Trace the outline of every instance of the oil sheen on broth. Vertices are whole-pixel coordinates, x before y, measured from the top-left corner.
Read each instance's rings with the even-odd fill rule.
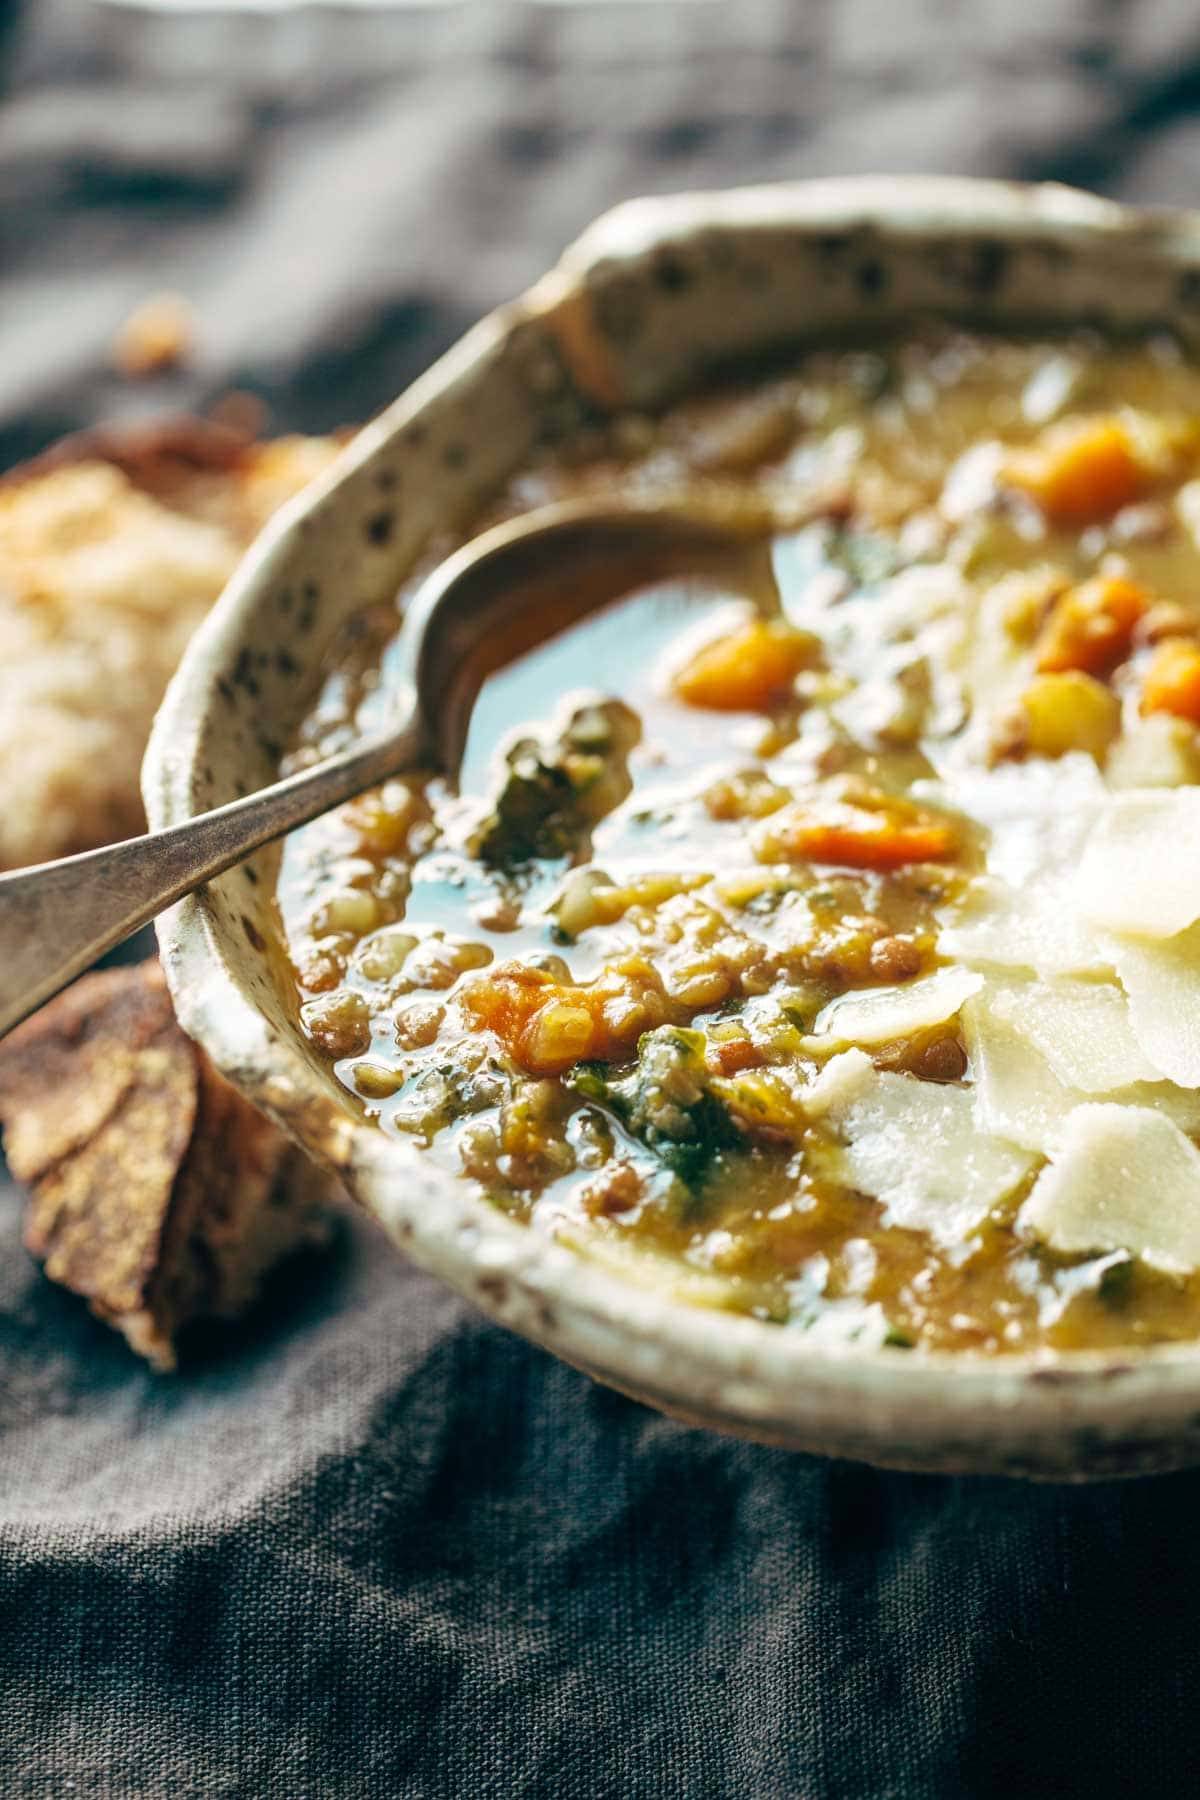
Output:
[[[771,544],[775,604],[710,580],[672,582],[617,603],[494,676],[480,695],[458,791],[437,777],[396,780],[298,833],[286,845],[277,895],[305,1032],[364,1111],[534,1229],[685,1300],[860,1344],[1002,1352],[1170,1340],[1200,1333],[1200,375],[1169,340],[1007,342],[930,329],[873,350],[814,352],[775,376],[725,386],[658,419],[619,417],[519,477],[482,524],[573,493],[657,494],[755,522]],[[397,608],[384,608],[346,633],[290,765],[301,765],[387,717],[397,685]]]

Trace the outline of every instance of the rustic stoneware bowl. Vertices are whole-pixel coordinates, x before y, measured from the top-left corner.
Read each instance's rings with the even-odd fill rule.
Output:
[[[659,406],[699,383],[713,364],[824,334],[866,331],[919,311],[1005,326],[1057,321],[1117,326],[1164,321],[1192,340],[1200,336],[1200,218],[1137,214],[1063,188],[905,177],[829,182],[635,201],[604,217],[527,296],[491,315],[355,440],[330,475],[302,496],[260,539],[189,650],[160,712],[145,766],[144,793],[153,826],[165,826],[266,783],[315,691],[323,656],[346,615],[395,592],[430,533],[465,521],[533,452],[571,432],[590,410]],[[478,1202],[414,1150],[362,1122],[302,1038],[279,956],[271,899],[276,856],[267,851],[176,908],[159,925],[163,959],[181,1021],[235,1085],[332,1169],[406,1252],[498,1320],[606,1382],[678,1418],[775,1444],[915,1469],[1000,1472],[1065,1479],[1139,1473],[1200,1461],[1200,1347],[999,1360],[827,1347],[792,1331],[688,1306],[623,1281]]]

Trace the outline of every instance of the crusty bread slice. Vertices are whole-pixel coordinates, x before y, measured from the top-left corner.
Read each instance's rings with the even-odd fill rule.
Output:
[[[82,850],[140,830],[144,825],[138,782],[141,759],[154,712],[190,634],[221,591],[247,545],[279,506],[327,466],[341,445],[338,439],[293,437],[254,443],[243,431],[215,421],[181,420],[161,425],[81,434],[0,480],[0,868],[10,868]]]
[[[94,1312],[120,1330],[133,1348],[160,1369],[174,1368],[178,1335],[194,1319],[238,1317],[253,1302],[267,1273],[290,1251],[328,1235],[321,1203],[330,1195],[330,1181],[228,1085],[176,1023],[161,969],[155,961],[88,974],[0,1043],[0,1121],[11,1171],[31,1192],[24,1239],[54,1281],[85,1297]]]

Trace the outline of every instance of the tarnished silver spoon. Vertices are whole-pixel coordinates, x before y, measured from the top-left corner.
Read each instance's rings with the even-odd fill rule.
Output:
[[[457,775],[475,698],[486,676],[557,631],[645,584],[685,573],[732,577],[741,592],[758,599],[772,590],[765,538],[753,518],[728,520],[670,507],[636,507],[584,500],[551,505],[486,531],[438,566],[418,590],[405,619],[411,687],[397,702],[406,715],[397,729],[184,823],[82,854],[0,876],[0,1036],[9,1030],[100,957],[177,900],[270,842],[393,775],[426,767]]]

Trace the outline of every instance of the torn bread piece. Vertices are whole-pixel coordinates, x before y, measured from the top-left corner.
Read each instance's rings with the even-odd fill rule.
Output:
[[[235,1318],[252,1305],[269,1270],[298,1246],[325,1241],[328,1227],[322,1207],[332,1185],[283,1134],[238,1095],[176,1023],[160,967],[154,961],[87,975],[0,1044],[0,1122],[11,1171],[31,1193],[24,1240],[50,1278],[84,1297],[96,1314],[122,1332],[134,1350],[161,1371],[175,1367],[177,1337],[197,1318]]]
[[[153,715],[190,635],[221,592],[243,552],[276,508],[327,467],[341,446],[335,438],[289,438],[257,444],[229,425],[186,419],[158,427],[82,434],[0,480],[0,788],[6,799],[0,819],[0,868],[11,868],[88,849],[145,828],[138,782],[141,759]]]

